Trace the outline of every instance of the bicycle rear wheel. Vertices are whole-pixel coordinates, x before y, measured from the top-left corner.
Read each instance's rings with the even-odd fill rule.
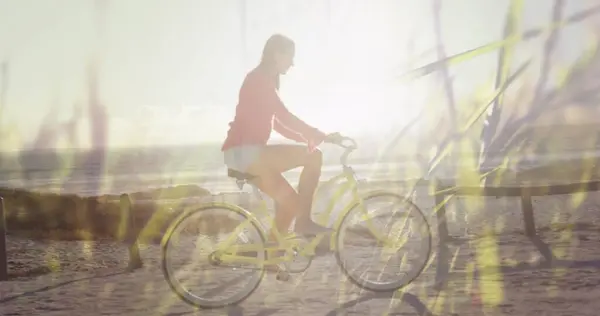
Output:
[[[170,287],[181,299],[190,304],[202,308],[219,308],[241,302],[253,293],[259,285],[264,274],[263,263],[266,257],[266,253],[264,249],[265,235],[260,225],[248,212],[234,205],[215,203],[209,203],[188,211],[173,222],[163,238],[162,247],[162,265],[163,273]],[[257,245],[261,250],[256,251],[251,255],[256,255],[255,263],[219,263],[218,254],[223,250],[217,247],[227,240],[233,240],[233,245],[250,244]]]
[[[431,253],[431,234],[429,225],[425,217],[416,205],[399,195],[389,192],[373,192],[363,197],[364,210],[360,204],[356,204],[344,215],[336,234],[336,258],[344,274],[356,285],[365,289],[377,292],[395,291],[408,285],[420,275],[429,261]],[[361,269],[365,266],[364,261],[368,261],[372,265],[379,266],[372,271]],[[369,276],[376,276],[374,280]],[[414,260],[407,259],[412,256]]]

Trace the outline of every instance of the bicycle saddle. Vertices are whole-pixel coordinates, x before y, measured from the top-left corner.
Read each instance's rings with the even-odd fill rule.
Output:
[[[257,177],[254,175],[242,172],[232,169],[228,169],[228,177],[235,178],[236,180],[243,181],[248,181],[253,179]]]

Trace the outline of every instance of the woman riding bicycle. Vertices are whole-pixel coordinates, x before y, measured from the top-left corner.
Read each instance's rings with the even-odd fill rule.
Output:
[[[307,234],[318,234],[332,231],[312,221],[311,216],[312,200],[321,175],[322,155],[317,146],[323,142],[339,142],[341,138],[339,133],[327,134],[307,124],[288,111],[278,96],[280,76],[285,74],[293,64],[296,46],[292,40],[282,35],[276,34],[268,39],[264,47],[260,64],[247,74],[241,87],[235,117],[230,126],[227,137],[222,147],[225,163],[229,169],[253,175],[252,183],[274,200],[276,205],[275,224],[279,232],[287,232],[295,218],[294,230],[298,233]],[[303,166],[297,192],[283,176],[282,172]],[[291,140],[307,144],[305,145],[281,144],[267,144],[272,130]]]

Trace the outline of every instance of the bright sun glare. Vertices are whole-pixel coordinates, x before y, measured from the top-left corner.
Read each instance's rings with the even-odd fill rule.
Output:
[[[87,70],[90,54],[96,46],[101,46],[99,69],[99,97],[106,106],[111,121],[108,139],[111,146],[131,146],[222,141],[233,116],[240,85],[244,75],[258,62],[264,41],[273,33],[282,33],[294,39],[297,45],[296,66],[283,78],[281,96],[292,112],[309,123],[326,131],[338,131],[352,135],[376,135],[399,129],[418,112],[418,106],[411,101],[413,92],[394,80],[398,66],[404,63],[408,25],[414,23],[405,17],[394,1],[346,5],[337,4],[328,9],[325,1],[305,1],[289,3],[258,1],[246,6],[245,26],[240,24],[241,10],[232,10],[231,5],[210,8],[200,2],[171,4],[150,3],[144,4],[144,14],[136,15],[139,6],[113,0],[106,9],[101,25],[103,37],[96,42],[96,20],[82,17],[93,16],[91,2],[72,9],[71,16],[57,9],[47,14],[50,26],[27,35],[27,42],[14,47],[13,52],[27,51],[31,54],[13,54],[11,61],[11,79],[8,97],[10,119],[18,120],[23,140],[28,142],[36,136],[34,126],[40,125],[52,98],[58,99],[62,121],[70,119],[73,104],[85,105],[87,98]],[[85,114],[80,129],[79,146],[89,146],[84,130],[90,125]],[[26,115],[14,105],[39,109]],[[32,74],[42,74],[36,82],[25,82]],[[208,25],[215,29],[208,32],[200,31]],[[225,39],[213,30],[230,34]]]
[[[336,130],[352,135],[381,135],[405,125],[418,112],[418,104],[412,104],[406,87],[394,79],[394,72],[405,59],[405,48],[401,38],[392,40],[392,30],[404,29],[399,21],[411,22],[391,15],[380,16],[386,12],[339,12],[344,18],[336,19],[331,17],[323,23],[321,32],[316,33],[314,21],[309,24],[307,19],[292,20],[270,28],[286,30],[297,42],[297,59],[296,66],[284,80],[282,95],[284,101],[301,117],[325,130]]]

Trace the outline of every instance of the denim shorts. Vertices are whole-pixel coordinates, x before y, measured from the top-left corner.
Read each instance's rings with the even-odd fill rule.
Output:
[[[224,151],[224,161],[227,167],[234,170],[241,172],[247,172],[249,168],[259,157],[261,150],[264,146],[256,145],[244,145],[231,148]]]

